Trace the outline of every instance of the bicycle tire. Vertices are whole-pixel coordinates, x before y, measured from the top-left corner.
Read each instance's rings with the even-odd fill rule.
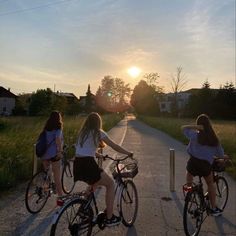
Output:
[[[84,205],[85,207],[87,201],[77,198],[78,199],[74,199],[69,202],[64,206],[54,215],[53,222],[51,227],[50,236],[58,236],[79,235],[89,236],[92,234],[93,222],[93,215],[94,217],[93,211],[91,206],[86,206],[86,209],[84,209]]]
[[[215,179],[216,185],[216,203],[217,207],[223,211],[226,205],[228,200],[229,190],[228,184],[226,180],[223,176],[218,176],[216,180]]]
[[[186,236],[196,236],[199,234],[203,220],[203,208],[202,204],[203,200],[201,194],[196,191],[192,191],[194,192],[188,192],[185,199],[184,210],[183,215],[183,219],[184,231]]]
[[[75,185],[73,173],[73,161],[65,161],[63,168],[62,173],[61,179],[62,189],[65,194],[68,194],[72,192],[74,188]]]
[[[40,212],[45,205],[50,195],[50,181],[45,171],[40,171],[34,175],[28,184],[27,187],[25,195],[25,204],[28,211],[33,214]]]
[[[133,225],[136,219],[138,211],[138,196],[137,189],[133,181],[129,179],[124,181],[124,185],[121,191],[120,200],[120,214],[122,218],[122,222],[125,226],[130,227]],[[129,208],[128,210],[126,209]]]

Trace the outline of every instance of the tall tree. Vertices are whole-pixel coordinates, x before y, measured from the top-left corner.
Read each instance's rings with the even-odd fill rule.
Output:
[[[53,99],[55,98],[51,89],[47,88],[46,90],[44,89],[37,90],[36,93],[34,93],[32,94],[30,103],[29,108],[29,115],[47,115],[51,112],[53,103]]]
[[[221,86],[216,96],[215,97],[213,106],[214,108],[214,114],[217,118],[230,119],[236,119],[236,105],[235,107],[236,101],[236,91],[232,82],[226,82],[225,85]]]
[[[152,87],[155,91],[159,93],[162,92],[163,88],[159,86],[158,85],[158,81],[160,77],[158,73],[146,73],[143,77],[145,81],[146,79],[147,84]]]
[[[122,111],[127,108],[127,103],[126,101],[128,97],[129,99],[131,88],[130,90],[129,84],[125,84],[123,80],[120,78],[114,78],[111,76],[105,76],[102,80],[96,94],[96,100],[98,105],[103,109],[107,111],[111,111],[113,112],[118,111]]]
[[[172,74],[171,77],[171,85],[172,91],[174,94],[172,106],[172,111],[173,115],[177,115],[178,113],[178,93],[181,92],[188,82],[186,78],[186,74],[183,71],[183,69],[180,65],[177,69],[176,74]]]
[[[86,97],[85,108],[86,112],[88,112],[88,113],[92,111],[92,104],[93,106],[92,101],[92,94],[90,89],[90,85],[89,83],[88,88],[86,93]]]
[[[156,93],[153,87],[147,84],[147,82],[143,80],[141,80],[135,87],[131,96],[131,104],[135,109],[137,113],[143,114],[154,115],[158,113],[159,113],[159,106],[155,95]]]

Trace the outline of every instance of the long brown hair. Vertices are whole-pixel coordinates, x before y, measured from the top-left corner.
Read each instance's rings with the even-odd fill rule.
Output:
[[[202,145],[213,146],[217,146],[219,143],[219,141],[211,124],[209,117],[205,114],[202,114],[198,116],[196,121],[197,125],[201,125],[203,126],[203,130],[200,130],[198,134],[198,142]]]
[[[91,112],[87,117],[79,133],[78,141],[79,141],[81,148],[88,137],[89,133],[93,134],[92,135],[95,146],[97,146],[100,141],[100,130],[102,127],[102,120],[99,114],[95,112]]]
[[[60,129],[64,128],[63,127],[62,117],[59,111],[52,111],[47,121],[46,122],[44,129],[45,130],[50,131]]]

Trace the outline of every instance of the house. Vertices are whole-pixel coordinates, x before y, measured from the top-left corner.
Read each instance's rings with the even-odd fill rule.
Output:
[[[78,102],[78,98],[72,93],[68,93],[62,92],[57,91],[56,94],[58,96],[66,98],[66,99],[68,103],[68,104],[72,104]]]
[[[159,101],[160,111],[161,112],[165,112],[170,113],[172,108],[172,105],[174,100],[175,94],[173,93],[163,94],[161,101]],[[180,92],[177,93],[177,104],[178,110],[182,110],[187,104],[191,95],[193,94],[193,90],[195,89],[191,89],[186,91]]]
[[[11,92],[10,93],[10,89],[5,89],[4,87],[0,86],[0,115],[11,115],[14,108],[15,108],[16,100],[17,96]]]

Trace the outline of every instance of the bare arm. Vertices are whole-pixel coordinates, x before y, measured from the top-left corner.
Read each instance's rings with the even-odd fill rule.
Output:
[[[56,137],[56,141],[55,139],[57,150],[57,154],[62,153],[63,149],[62,144],[61,137]]]
[[[117,144],[108,137],[107,136],[103,138],[103,141],[109,146],[116,151],[120,153],[128,155],[132,155],[132,152],[130,152],[123,148],[119,145]]]

